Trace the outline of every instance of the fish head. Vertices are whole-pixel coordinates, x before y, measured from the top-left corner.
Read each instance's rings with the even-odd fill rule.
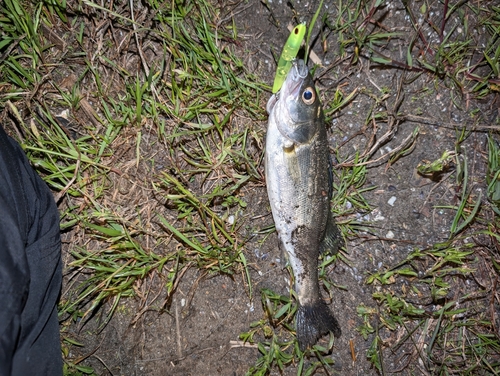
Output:
[[[304,144],[309,142],[316,134],[319,128],[323,123],[323,112],[318,93],[308,69],[303,60],[294,60],[292,66],[280,91],[276,94],[272,96],[267,105],[267,110],[270,115],[276,122],[280,133],[295,144]]]

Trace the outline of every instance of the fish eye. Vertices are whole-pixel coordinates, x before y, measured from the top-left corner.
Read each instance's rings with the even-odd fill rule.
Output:
[[[315,91],[312,87],[308,87],[303,91],[302,96],[302,100],[305,104],[309,105],[313,103],[314,103],[316,94],[315,95]]]

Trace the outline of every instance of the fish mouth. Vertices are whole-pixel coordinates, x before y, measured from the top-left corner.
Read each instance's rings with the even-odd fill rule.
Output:
[[[283,84],[281,90],[271,96],[267,103],[266,108],[268,114],[270,114],[276,105],[281,99],[285,100],[285,101],[291,97],[298,95],[303,80],[307,77],[308,71],[307,67],[303,60],[294,59],[292,62],[292,67],[287,76]]]
[[[307,77],[308,71],[307,67],[303,60],[299,60],[295,59],[292,63],[293,64],[291,69],[287,76],[282,88],[282,94],[283,98],[287,98],[297,95],[303,80]]]

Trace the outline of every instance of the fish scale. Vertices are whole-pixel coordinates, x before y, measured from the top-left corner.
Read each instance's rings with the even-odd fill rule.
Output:
[[[303,351],[307,348],[313,346],[322,335],[331,332],[337,337],[341,334],[340,326],[320,295],[318,276],[318,259],[320,252],[328,250],[335,253],[343,240],[332,218],[330,207],[332,188],[331,163],[322,107],[311,76],[303,60],[295,60],[280,91],[271,97],[267,106],[269,118],[266,140],[265,168],[267,189],[274,221],[280,242],[280,248],[285,251],[293,271],[299,304],[296,319],[296,329],[299,348]]]

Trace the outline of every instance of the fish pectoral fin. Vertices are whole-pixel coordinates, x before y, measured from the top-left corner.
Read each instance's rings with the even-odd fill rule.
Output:
[[[332,213],[329,212],[325,230],[325,234],[323,240],[320,244],[319,250],[322,254],[327,253],[336,254],[340,247],[344,245],[344,242],[341,234],[338,228],[333,219]]]

